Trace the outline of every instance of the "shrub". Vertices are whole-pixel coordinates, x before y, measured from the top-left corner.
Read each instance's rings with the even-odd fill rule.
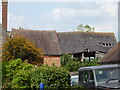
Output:
[[[79,71],[77,70],[81,67],[94,66],[98,65],[97,62],[97,60],[95,59],[91,59],[90,61],[86,60],[83,62],[77,61],[80,59],[73,57],[71,56],[73,55],[67,54],[63,54],[61,57],[61,63],[62,67],[64,67],[71,72],[72,71]]]
[[[64,67],[71,72],[72,71],[78,71],[78,70],[80,66],[81,65],[79,61],[69,61],[69,63],[68,61]]]
[[[3,51],[2,60],[4,61],[8,61],[12,59],[13,60],[17,59],[18,58],[23,59],[21,60],[26,60],[26,59],[31,63],[36,63],[36,62],[40,64],[43,62],[43,57],[42,59],[43,53],[42,55],[41,50],[36,48],[34,44],[30,42],[25,38],[24,37],[19,35],[20,36],[15,36],[11,38],[7,38],[6,42],[3,44]]]
[[[39,84],[42,83],[46,84],[45,85],[45,88],[49,89],[52,88],[58,89],[59,88],[68,88],[70,84],[70,79],[69,72],[65,69],[61,67],[62,68],[58,68],[54,66],[50,66],[44,65],[41,67],[40,67],[34,71],[31,75],[31,87],[34,88],[32,87],[39,88]]]
[[[31,73],[29,69],[29,71],[23,70],[19,71],[21,72],[16,73],[13,77],[12,82],[11,80],[12,88],[30,88],[30,73]]]
[[[77,70],[81,67],[94,66],[98,65],[97,62],[86,62],[74,61],[70,61],[65,64],[67,65],[64,65],[64,69],[65,68],[71,72],[74,71],[79,71]]]
[[[10,64],[8,63],[10,62],[5,61],[3,62],[2,63],[2,83],[5,84],[3,83],[7,82],[6,76],[7,72],[6,69],[6,65]]]
[[[77,84],[78,85],[74,85],[69,89],[72,90],[87,90],[87,88],[81,85]]]
[[[61,57],[61,64],[62,66],[67,65],[65,64],[69,61],[73,61],[73,58],[72,60],[71,55],[67,54],[63,54]]]
[[[30,84],[29,81],[30,83],[29,79],[30,81],[30,74],[34,68],[33,69],[33,65],[27,63],[27,61],[22,62],[22,60],[20,59],[15,59],[17,60],[13,60],[9,61],[9,63],[10,64],[6,65],[6,69],[7,75],[6,73],[6,78],[8,82],[4,83],[8,86],[6,87],[13,88],[28,88]]]
[[[32,64],[27,63],[27,61],[24,61],[24,63],[21,59],[18,59],[14,60],[9,61],[9,63],[5,65],[6,74],[5,78],[4,78],[6,82],[4,83],[4,87],[9,88],[17,88],[15,89],[20,88],[20,89],[25,88],[39,88],[39,84],[42,83],[46,84],[45,85],[45,88],[50,89],[48,90],[55,88],[53,89],[64,88],[68,88],[70,84],[70,78],[69,71],[68,71],[64,68],[63,67],[59,68],[58,68],[54,66],[50,66],[44,65],[40,67],[35,68]]]
[[[1,89],[2,81],[2,62],[0,60],[0,87]]]

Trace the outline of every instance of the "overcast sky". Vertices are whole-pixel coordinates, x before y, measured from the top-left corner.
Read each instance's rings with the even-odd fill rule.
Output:
[[[83,2],[83,0],[79,0],[80,2],[74,0],[75,2],[71,1],[73,2],[67,0],[66,2],[43,2],[32,0],[30,1],[36,1],[34,2],[28,2],[28,0],[25,2],[18,0],[20,2],[9,2],[8,11],[9,16],[8,21],[9,21],[8,25],[8,29],[11,30],[11,28],[17,28],[22,27],[26,29],[39,30],[55,30],[59,32],[64,32],[76,30],[76,26],[80,24],[87,25],[92,26],[90,27],[95,27],[95,31],[98,32],[114,32],[116,36],[117,39],[118,37],[118,2],[114,0],[111,0],[111,2],[106,2],[98,0],[93,1],[89,2]],[[0,18],[2,14],[2,13],[0,8]],[[0,19],[0,24],[1,22],[1,17]],[[1,4],[0,7],[1,8]]]

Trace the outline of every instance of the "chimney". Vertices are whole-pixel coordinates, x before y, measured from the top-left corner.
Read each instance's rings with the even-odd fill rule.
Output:
[[[2,24],[3,28],[7,31],[7,10],[8,4],[8,0],[2,0]]]

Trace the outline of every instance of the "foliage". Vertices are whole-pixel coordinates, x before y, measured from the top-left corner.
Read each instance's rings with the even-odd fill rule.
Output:
[[[7,72],[6,69],[6,65],[10,64],[8,63],[10,62],[5,61],[3,62],[2,63],[2,83],[5,84],[3,83],[7,82],[6,76]]]
[[[98,60],[94,59],[89,60],[92,62],[90,62],[87,60],[83,61],[85,62],[75,61],[78,59],[71,56],[73,55],[65,54],[61,56],[61,63],[62,67],[63,67],[70,71],[70,72],[75,71],[79,71],[77,70],[81,67],[94,66],[98,65],[97,62],[97,61]]]
[[[78,70],[80,66],[80,62],[78,61],[69,61],[69,63],[68,61],[64,67],[71,72],[72,71],[78,71]]]
[[[8,77],[4,79],[7,79],[6,85],[8,86],[6,87],[15,88],[28,88],[30,84],[29,81],[30,76],[29,78],[29,76],[31,72],[33,69],[33,65],[27,63],[27,61],[22,62],[22,60],[20,59],[15,59],[17,60],[12,60],[8,62],[10,63],[6,65],[6,73],[7,71],[6,77]]]
[[[77,26],[77,30],[83,32],[94,32],[94,29],[96,28],[92,27],[88,26],[90,25],[85,25],[85,26],[81,24]]]
[[[2,62],[0,60],[0,87],[1,89],[2,81]]]
[[[70,90],[87,90],[87,88],[79,84],[75,84],[77,85],[73,85]]]
[[[62,66],[67,65],[65,64],[69,61],[73,61],[72,57],[71,59],[72,56],[68,54],[64,54],[60,57],[61,59],[61,64]]]
[[[33,45],[35,44],[33,44],[27,40],[27,39],[22,36],[18,35],[20,36],[16,36],[15,34],[15,36],[11,38],[7,38],[6,42],[3,44],[3,51],[2,60],[4,61],[8,61],[12,59],[14,60],[18,58],[23,59],[21,60],[26,60],[26,59],[31,63],[36,63],[36,62],[41,64],[43,61],[43,57],[42,59],[43,54],[42,54],[40,49],[38,49]]]
[[[12,82],[11,80],[12,88],[30,88],[30,70],[28,71],[24,70],[20,70],[22,71],[16,73],[13,77]]]
[[[56,89],[59,88],[68,88],[70,84],[70,78],[69,71],[68,71],[64,68],[62,67],[58,68],[54,66],[50,66],[44,65],[40,67],[34,67],[34,65],[30,64],[26,61],[22,61],[21,59],[18,59],[14,60],[10,60],[8,64],[4,64],[6,65],[5,67],[6,75],[5,73],[5,78],[2,79],[5,79],[5,82],[3,86],[9,88],[22,88],[20,89],[25,88],[39,88],[39,84],[42,83],[46,84],[45,85],[45,88],[51,89],[52,88]]]
[[[79,71],[77,70],[81,67],[93,66],[95,66],[99,65],[95,62],[86,62],[74,61],[69,61],[64,67],[71,72],[74,71]]]
[[[31,87],[34,88],[32,87],[39,88],[39,83],[44,83],[45,84],[45,88],[49,89],[52,88],[58,89],[59,88],[65,88],[69,87],[70,83],[70,78],[69,73],[66,69],[62,68],[64,67],[58,68],[54,66],[50,66],[44,65],[40,67],[34,71],[31,75]]]

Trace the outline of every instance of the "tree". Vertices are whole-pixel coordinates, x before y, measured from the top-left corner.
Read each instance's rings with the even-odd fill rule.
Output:
[[[28,60],[28,62],[33,64],[34,63],[39,64],[37,63],[42,64],[43,60],[43,54],[41,53],[41,49],[37,49],[33,43],[32,43],[24,37],[20,35],[18,36],[15,35],[15,36],[11,38],[7,38],[5,43],[3,45],[3,51],[2,60],[4,61],[8,61],[12,59],[15,60],[13,59],[17,59],[19,58],[23,60]]]
[[[77,30],[83,32],[94,32],[94,29],[96,28],[92,27],[88,26],[90,25],[85,25],[85,26],[81,24],[77,26]]]

